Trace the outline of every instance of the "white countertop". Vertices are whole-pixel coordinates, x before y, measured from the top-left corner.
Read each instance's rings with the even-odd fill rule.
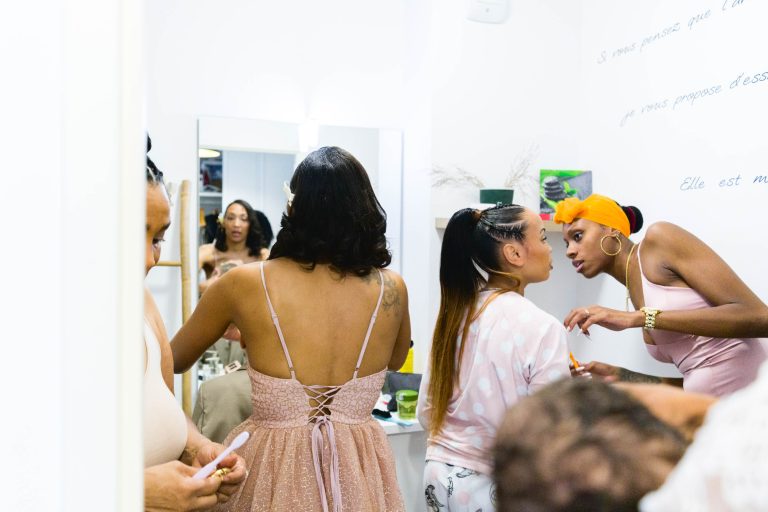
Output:
[[[418,420],[409,421],[399,420],[397,412],[392,412],[392,420],[403,421],[409,425],[407,426],[401,425],[381,418],[375,417],[382,426],[387,435],[393,435],[410,433],[415,432],[422,432],[423,429]]]

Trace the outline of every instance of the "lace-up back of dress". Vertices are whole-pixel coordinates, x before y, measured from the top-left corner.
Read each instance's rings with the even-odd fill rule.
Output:
[[[319,417],[326,416],[330,416],[331,412],[330,406],[335,396],[342,387],[342,385],[331,386],[317,385],[302,385],[309,398],[310,411],[309,420],[312,423],[316,422]]]
[[[309,423],[314,424],[324,418],[347,423],[359,423],[370,420],[378,392],[383,387],[387,369],[358,379],[358,374],[383,297],[383,278],[379,270],[380,290],[378,300],[370,320],[352,378],[342,385],[305,385],[296,379],[296,374],[279,321],[268,292],[262,262],[261,267],[262,281],[270,314],[283,350],[291,375],[290,379],[275,378],[258,372],[249,367],[249,372],[252,382],[254,419],[260,423],[275,427],[296,426]],[[360,397],[374,397],[372,401]]]
[[[249,368],[252,392],[253,410],[251,417],[230,433],[230,441],[243,430],[251,433],[251,440],[240,452],[249,465],[251,472],[235,497],[216,511],[260,511],[305,510],[309,512],[338,512],[354,510],[385,510],[393,512],[406,512],[398,487],[394,460],[384,431],[371,414],[385,380],[386,368],[377,373],[358,378],[358,373],[383,296],[383,278],[379,271],[380,291],[356,365],[348,381],[340,385],[304,385],[298,379],[275,311],[270,300],[262,262],[261,275],[269,311],[290,372],[291,378],[276,378]]]
[[[254,408],[253,421],[264,426],[270,423],[261,418],[270,415],[277,416],[275,426],[280,427],[311,424],[310,441],[317,486],[324,512],[341,512],[342,496],[341,492],[339,452],[336,441],[334,423],[361,423],[373,421],[371,414],[374,403],[367,403],[359,397],[368,397],[375,402],[379,390],[370,388],[376,385],[380,390],[383,383],[386,369],[358,380],[358,374],[383,297],[383,277],[378,269],[380,288],[378,300],[370,320],[364,341],[351,379],[342,385],[304,385],[297,380],[295,371],[276,312],[269,296],[262,262],[260,266],[261,276],[269,311],[283,350],[291,375],[291,379],[278,379],[261,374],[251,369]],[[263,411],[259,399],[265,397],[257,390],[262,389],[260,380],[273,383],[265,388],[278,393],[271,397],[272,402]],[[322,469],[328,465],[330,472],[327,476]],[[306,414],[301,414],[302,408]]]

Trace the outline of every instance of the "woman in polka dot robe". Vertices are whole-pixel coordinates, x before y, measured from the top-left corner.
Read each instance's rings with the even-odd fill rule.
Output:
[[[428,511],[495,511],[495,489],[492,482],[491,448],[506,409],[552,381],[570,376],[565,330],[562,323],[524,297],[526,285],[547,280],[551,270],[551,252],[540,217],[533,211],[517,205],[504,205],[484,210],[464,209],[454,214],[445,231],[441,254],[441,304],[434,332],[428,368],[422,380],[418,409],[419,421],[429,433],[424,480],[426,506]],[[486,280],[476,267],[489,274]]]

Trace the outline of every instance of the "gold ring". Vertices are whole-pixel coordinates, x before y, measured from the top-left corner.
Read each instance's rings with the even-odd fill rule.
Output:
[[[228,468],[221,468],[216,470],[213,474],[213,476],[216,476],[220,478],[223,483],[224,476],[226,476],[231,470]]]

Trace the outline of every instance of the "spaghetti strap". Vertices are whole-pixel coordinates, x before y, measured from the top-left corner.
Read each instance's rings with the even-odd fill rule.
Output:
[[[356,365],[353,378],[357,379],[358,372],[364,356],[376,318],[382,302],[383,294],[384,290],[383,275],[380,269],[376,269],[379,275],[380,285],[380,291],[377,303],[373,313],[371,317],[364,341]]]
[[[641,277],[645,278],[644,272],[643,272],[641,260],[640,255],[640,247],[642,242],[638,242],[637,245],[637,256],[639,268],[641,275]]]
[[[270,298],[265,277],[263,260],[260,266],[262,282],[269,311],[285,355],[293,381],[298,382],[310,402],[307,421],[312,425],[310,436],[310,444],[317,488],[320,495],[320,503],[324,512],[341,512],[342,498],[340,475],[340,466],[339,447],[336,442],[336,434],[332,412],[334,399],[340,391],[346,388],[355,388],[369,382],[368,378],[356,379],[383,299],[384,287],[382,270],[376,269],[379,275],[380,289],[376,306],[371,316],[352,379],[341,385],[307,385],[298,381],[276,312]],[[373,393],[377,393],[382,383],[374,383]],[[329,469],[328,483],[323,469],[326,465]],[[331,488],[328,494],[326,487]]]
[[[286,345],[283,333],[281,329],[277,315],[271,302],[266,283],[264,269],[264,261],[260,261],[260,269],[263,287],[264,287],[265,295],[270,312],[271,317],[276,330],[283,349],[292,379],[296,379],[294,367]]]

